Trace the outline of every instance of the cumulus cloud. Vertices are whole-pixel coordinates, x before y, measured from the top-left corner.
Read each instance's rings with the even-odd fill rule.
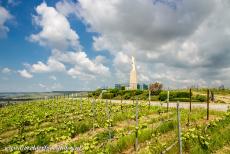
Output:
[[[49,77],[50,79],[56,81],[57,79],[57,77],[53,75]]]
[[[85,52],[80,51],[76,52],[70,52],[72,51],[66,52],[68,51],[64,52],[57,50],[53,50],[52,57],[57,60],[63,62],[63,63],[72,64],[73,67],[68,70],[68,74],[72,76],[73,77],[81,76],[88,77],[92,78],[92,76],[108,76],[109,74],[109,68],[105,66],[101,63],[96,62],[88,58],[88,57]]]
[[[54,72],[58,72],[65,71],[65,65],[58,61],[52,58],[49,58],[47,62],[47,64],[42,63],[44,62],[39,61],[38,63],[34,64],[30,67],[31,72],[38,73]]]
[[[34,42],[38,42],[39,44],[50,48],[52,52],[48,59],[46,63],[39,61],[36,63],[31,65],[27,63],[27,67],[30,72],[35,73],[61,72],[71,76],[71,77],[76,78],[87,80],[88,79],[95,79],[96,76],[109,76],[109,68],[104,65],[105,61],[104,57],[99,55],[94,59],[90,59],[87,55],[82,49],[78,39],[79,39],[77,32],[70,28],[70,24],[67,18],[68,14],[75,9],[71,9],[74,3],[67,3],[67,1],[61,1],[56,4],[56,8],[54,7],[50,7],[45,3],[40,4],[36,9],[38,15],[34,16],[35,24],[41,27],[43,29],[37,34],[32,34],[29,39]]]
[[[11,69],[10,69],[6,67],[7,68],[3,68],[1,72],[4,74],[7,74],[11,72]]]
[[[220,80],[229,86],[229,74],[225,70],[229,68],[230,48],[229,42],[230,36],[229,24],[230,18],[230,3],[223,0],[210,0],[198,1],[200,0],[188,1],[180,0],[172,1],[132,0],[113,0],[109,1],[105,0],[96,1],[90,0],[80,0],[75,4],[77,15],[86,24],[89,32],[96,32],[100,34],[93,37],[93,45],[95,50],[108,52],[114,56],[113,63],[118,77],[129,69],[125,68],[128,63],[118,62],[128,58],[120,55],[135,56],[137,60],[138,70],[139,74],[141,74],[139,79],[145,81],[159,81],[175,87],[185,87],[194,84],[207,85],[212,85],[213,81]]]
[[[56,6],[57,11],[68,17],[70,14],[74,14],[77,15],[78,13],[77,8],[74,2],[70,0],[65,0],[57,2],[55,6]]]
[[[12,16],[4,7],[0,6],[0,38],[6,37],[7,36],[7,32],[9,32],[9,28],[5,25],[6,22],[12,18]]]
[[[44,1],[42,4],[36,7],[36,9],[37,15],[33,17],[35,25],[39,26],[42,30],[38,33],[36,34],[32,34],[29,38],[29,40],[33,42],[37,42],[41,45],[43,46],[47,46],[53,49],[56,48],[56,49],[79,48],[79,37],[76,32],[72,29],[68,21],[65,16],[57,11],[54,7],[49,7]]]
[[[43,29],[40,33],[31,35],[30,39],[52,49],[52,54],[46,63],[40,62],[31,66],[35,72],[50,72],[49,59],[53,59],[65,66],[65,72],[75,78],[90,79],[94,79],[99,76],[110,77],[110,80],[116,82],[123,82],[129,79],[130,63],[131,56],[136,57],[138,76],[139,82],[149,82],[158,81],[163,82],[166,86],[177,87],[185,87],[197,84],[204,86],[223,84],[230,86],[229,73],[230,43],[229,45],[230,33],[229,25],[230,19],[230,2],[222,0],[206,0],[202,1],[198,0],[189,1],[181,0],[170,1],[134,0],[102,0],[98,1],[90,0],[80,0],[77,2],[70,0],[62,0],[56,4],[56,8],[47,6],[44,2],[36,8],[38,15],[34,17],[35,23]],[[105,52],[109,52],[113,60],[108,60],[104,57],[100,55],[94,58],[89,58],[86,53],[80,48],[76,49],[74,45],[80,46],[77,33],[71,29],[68,19],[70,14],[74,14],[86,25],[88,32],[95,32],[98,34],[93,37],[93,47],[96,51]],[[64,37],[59,38],[59,34],[62,34],[63,25],[66,28]],[[50,27],[54,27],[55,31],[61,32],[54,35]],[[116,76],[109,76],[110,70],[114,72]],[[56,23],[50,19],[58,19]],[[106,65],[111,61],[110,67]],[[64,24],[60,26],[58,21]],[[69,46],[75,49],[67,49]]]
[[[33,77],[33,75],[26,70],[24,68],[23,70],[19,70],[18,72],[21,77],[28,78],[29,79]]]

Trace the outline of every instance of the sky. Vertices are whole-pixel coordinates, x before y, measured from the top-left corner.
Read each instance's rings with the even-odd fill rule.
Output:
[[[138,82],[143,83],[161,82],[166,88],[186,88],[194,85],[202,87],[217,87],[223,85],[230,88],[230,0],[122,0],[18,0],[0,0],[0,92],[20,92],[66,90],[92,90],[96,88],[108,86],[111,87],[116,83],[129,83],[129,73],[131,69],[131,56],[135,56],[138,74]]]

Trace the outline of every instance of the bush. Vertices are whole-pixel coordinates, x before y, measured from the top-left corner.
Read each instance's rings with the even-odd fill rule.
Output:
[[[159,101],[159,96],[151,96],[151,101]]]
[[[126,93],[123,95],[123,99],[130,99],[132,95],[131,93]]]
[[[195,99],[201,102],[205,102],[207,100],[206,96],[201,95],[197,95],[196,94]]]
[[[188,92],[176,92],[176,97],[179,98],[190,98],[190,93]]]
[[[181,98],[182,101],[184,99],[185,101],[185,98],[190,98],[190,93],[189,92],[181,91],[170,91],[169,97],[170,101],[175,101],[175,98]],[[159,100],[161,101],[165,101],[167,98],[167,91],[162,91],[159,95]]]
[[[92,92],[92,95],[95,96],[99,96],[101,94],[102,90],[103,89],[97,89],[96,91]]]
[[[111,99],[115,97],[115,94],[113,93],[108,93],[110,92],[106,93],[103,93],[102,95],[102,99],[110,99],[111,97]]]

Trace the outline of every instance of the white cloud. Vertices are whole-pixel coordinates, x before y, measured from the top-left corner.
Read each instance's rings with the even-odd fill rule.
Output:
[[[0,6],[0,38],[5,37],[7,36],[7,32],[9,32],[9,28],[6,26],[5,25],[6,22],[12,18],[11,14],[7,11],[4,7]]]
[[[2,71],[3,74],[7,74],[11,72],[11,69],[10,69],[6,67],[7,68],[3,68]]]
[[[77,12],[77,8],[75,4],[75,3],[70,0],[62,0],[64,1],[59,1],[58,4],[57,2],[55,6],[56,6],[57,11],[68,17],[70,14],[75,14],[75,15],[79,14]]]
[[[52,58],[53,58],[61,62],[69,64],[71,64],[75,67],[69,69],[68,72],[68,74],[74,77],[78,76],[81,74],[84,76],[92,76],[96,75],[103,76],[108,76],[109,74],[109,68],[100,63],[96,62],[95,62],[87,57],[86,53],[81,51],[75,52],[62,52],[58,50],[53,50],[53,53]]]
[[[57,79],[57,77],[53,75],[49,77],[50,79],[56,81]]]
[[[41,87],[41,88],[46,90],[47,91],[56,90],[56,91],[61,89],[62,87],[63,86],[59,83],[49,84],[45,84],[39,83],[38,86]]]
[[[52,7],[48,7],[46,3],[43,3],[36,8],[36,12],[39,15],[34,17],[35,23],[41,27],[42,27],[42,31],[37,34],[30,35],[30,40],[37,42],[42,45],[48,46],[52,49],[52,53],[48,59],[46,63],[39,61],[35,64],[29,65],[28,63],[26,66],[29,71],[35,73],[60,72],[66,73],[74,78],[85,79],[83,80],[91,79],[95,79],[96,76],[108,76],[110,72],[109,73],[109,68],[104,65],[105,61],[106,61],[104,57],[99,55],[95,59],[91,59],[87,56],[86,52],[82,51],[81,46],[78,41],[78,36],[76,32],[70,28],[70,23],[66,17],[69,13],[73,11],[71,8],[73,3],[67,3],[67,1],[61,1],[56,4],[56,8]]]
[[[78,9],[77,13],[79,17],[86,25],[89,31],[97,32],[100,35],[93,37],[95,50],[108,52],[114,56],[114,67],[118,78],[123,76],[121,74],[127,73],[124,77],[128,77],[128,69],[124,63],[119,63],[122,59],[122,54],[131,57],[131,55],[135,56],[139,66],[140,80],[145,80],[150,79],[150,81],[159,80],[169,85],[178,86],[187,86],[195,82],[199,82],[201,86],[210,84],[215,80],[221,80],[229,86],[228,74],[223,72],[224,68],[229,68],[230,64],[229,62],[230,54],[229,50],[230,32],[229,28],[230,20],[230,3],[223,0],[206,0],[202,1],[198,0],[190,1],[172,1],[174,7],[160,1],[153,4],[153,0],[113,0],[109,1],[105,0],[96,1],[90,0],[80,0],[75,5]]]
[[[55,12],[64,18],[68,22],[67,18],[71,14],[75,14],[87,27],[88,32],[96,32],[98,35],[93,36],[93,46],[96,51],[109,52],[114,59],[109,59],[99,55],[94,58],[89,58],[86,53],[81,48],[68,51],[46,42],[44,43],[52,48],[52,53],[51,58],[65,65],[66,73],[70,75],[74,78],[89,79],[95,79],[99,77],[109,78],[110,82],[121,82],[128,81],[130,68],[130,56],[136,57],[137,69],[140,82],[145,82],[160,81],[173,87],[186,87],[193,84],[206,85],[210,85],[216,81],[221,81],[225,84],[229,84],[228,73],[225,71],[230,69],[230,65],[229,61],[230,55],[229,49],[230,33],[229,25],[230,17],[230,3],[222,0],[206,0],[202,1],[198,0],[190,1],[172,1],[173,7],[161,1],[155,3],[151,0],[109,0],[111,1],[103,0],[98,1],[90,0],[80,0],[76,2],[69,0],[63,0],[56,3],[56,8],[47,7],[44,3],[37,8],[38,15],[35,19],[36,23],[43,23],[44,12],[39,14],[38,8],[43,7],[50,11]],[[41,72],[48,72],[48,63],[37,62],[39,67],[43,68]],[[117,76],[110,76],[110,69]],[[42,34],[46,26],[40,26],[44,28],[38,35]],[[113,63],[108,66],[109,62]]]
[[[36,25],[42,28],[40,32],[36,34],[32,34],[29,38],[29,40],[33,42],[37,42],[41,45],[43,46],[47,46],[53,49],[58,49],[75,48],[80,48],[78,38],[79,40],[79,38],[76,32],[72,29],[71,28],[69,23],[65,16],[57,11],[55,8],[47,6],[47,4],[43,2],[41,5],[37,6],[36,11],[38,15],[34,17],[34,21]]]
[[[38,85],[42,88],[46,88],[46,85],[39,83]]]
[[[19,70],[18,72],[21,77],[28,78],[28,79],[33,77],[34,76],[27,71],[28,70],[22,69],[24,70]]]
[[[54,72],[58,72],[65,71],[65,65],[58,61],[52,58],[49,58],[47,64],[44,64],[44,63],[40,61],[36,64],[34,64],[30,67],[31,71],[31,72],[38,73]]]

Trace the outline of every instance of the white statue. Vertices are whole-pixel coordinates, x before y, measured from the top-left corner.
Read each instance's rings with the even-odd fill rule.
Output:
[[[130,73],[130,89],[132,90],[136,90],[137,88],[137,75],[136,70],[135,59],[132,55],[132,69]]]
[[[132,71],[135,71],[136,69],[135,63],[135,59],[132,55]]]

